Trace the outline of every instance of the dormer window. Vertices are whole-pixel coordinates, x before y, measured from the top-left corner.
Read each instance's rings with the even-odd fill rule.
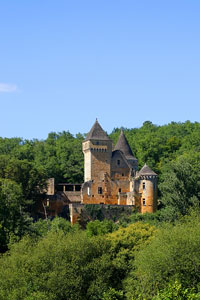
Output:
[[[117,160],[117,165],[120,166],[120,160]]]

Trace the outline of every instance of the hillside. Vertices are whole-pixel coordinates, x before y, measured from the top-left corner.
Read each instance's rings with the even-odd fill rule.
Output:
[[[139,167],[143,166],[145,162],[159,175],[158,187],[159,191],[159,210],[153,215],[143,215],[134,213],[130,216],[123,216],[116,224],[111,221],[96,221],[88,223],[85,230],[81,229],[78,225],[73,226],[63,219],[56,218],[52,221],[40,220],[34,223],[31,217],[31,213],[41,189],[45,187],[46,179],[53,176],[57,182],[83,183],[83,162],[82,145],[85,135],[80,133],[74,136],[68,132],[50,133],[46,140],[24,140],[20,138],[0,138],[0,240],[1,252],[7,252],[1,259],[2,275],[5,268],[5,276],[0,275],[0,299],[24,300],[41,299],[105,299],[199,299],[199,239],[200,168],[200,123],[188,121],[184,123],[172,123],[158,127],[147,120],[141,128],[123,129],[134,154],[138,159]],[[110,135],[115,145],[120,133],[120,129],[116,127]]]

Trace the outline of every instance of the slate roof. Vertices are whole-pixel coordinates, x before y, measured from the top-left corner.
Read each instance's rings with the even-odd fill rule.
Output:
[[[90,140],[110,140],[110,139],[106,133],[102,128],[98,122],[97,118],[94,124],[89,132],[86,137],[85,141]]]
[[[113,158],[115,154],[120,153],[120,154],[124,160],[124,161],[128,166],[128,167],[132,168],[131,167],[129,162],[122,151],[118,150],[113,150],[112,153],[112,158]]]
[[[139,176],[146,175],[152,175],[157,176],[157,174],[149,167],[148,166],[146,163],[145,164],[139,172],[138,174]]]
[[[120,150],[125,155],[126,159],[133,159],[137,160],[136,159],[133,155],[132,151],[125,136],[123,131],[121,129],[121,132],[118,140],[116,145],[114,149],[114,151],[116,150]]]

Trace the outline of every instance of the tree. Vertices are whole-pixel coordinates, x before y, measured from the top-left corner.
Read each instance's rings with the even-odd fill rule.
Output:
[[[111,245],[109,252],[110,252],[112,261],[115,268],[115,275],[113,279],[115,289],[119,291],[124,289],[123,286],[123,282],[131,270],[132,264],[135,258],[135,255],[142,245],[146,245],[153,237],[156,231],[155,227],[148,225],[150,224],[145,224],[138,222],[139,223],[132,224],[125,228],[121,228],[118,230],[110,234],[108,234],[106,238],[110,241]]]
[[[107,233],[110,233],[116,230],[119,227],[111,220],[102,220],[104,221],[94,220],[96,221],[91,221],[87,223],[86,227],[86,231],[88,235],[88,236],[92,236],[103,235]]]
[[[172,293],[176,294],[180,296],[185,293],[189,294],[198,292],[199,288],[200,275],[199,271],[200,265],[200,223],[199,212],[192,213],[190,217],[186,217],[174,226],[170,225],[165,226],[159,229],[155,237],[142,249],[135,255],[135,259],[132,270],[129,274],[125,284],[126,293],[127,299],[151,299],[159,293],[165,295]],[[183,299],[180,297],[169,298],[172,296],[164,298],[160,297],[160,299]],[[187,297],[186,299],[196,299]]]
[[[38,298],[40,294],[42,299],[58,300],[67,299],[72,300],[76,299],[79,300],[90,299],[92,300],[103,299],[103,295],[112,285],[113,267],[109,257],[109,242],[100,238],[88,238],[84,232],[80,232],[66,235],[61,231],[51,232],[41,240],[40,238],[37,242],[26,237],[16,244],[11,247],[10,256],[6,255],[0,259],[0,299],[17,300],[26,300],[33,299],[34,294]]]
[[[161,201],[165,207],[171,207],[177,212],[182,214],[186,214],[190,206],[199,206],[200,196],[200,164],[199,166],[200,154],[198,153],[190,152],[185,155],[179,156],[176,160],[169,163],[164,166],[162,170],[161,181],[159,185],[162,197],[161,196]]]
[[[3,252],[6,250],[11,236],[13,238],[19,238],[23,236],[26,231],[29,224],[30,220],[24,209],[25,205],[25,201],[24,199],[22,190],[20,185],[13,181],[8,179],[0,179],[0,244],[0,251]]]

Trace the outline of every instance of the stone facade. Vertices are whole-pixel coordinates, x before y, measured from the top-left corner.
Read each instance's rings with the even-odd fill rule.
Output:
[[[40,208],[40,213],[47,210],[48,216],[60,216],[63,212],[63,207],[66,212],[66,206],[69,207],[72,223],[76,222],[77,218],[85,204],[98,205],[98,204],[107,205],[133,206],[138,212],[145,213],[152,213],[156,211],[157,207],[157,174],[146,165],[138,172],[138,163],[134,155],[122,130],[117,143],[114,149],[112,142],[100,125],[97,120],[94,124],[83,143],[82,149],[84,154],[84,184],[73,184],[61,183],[57,186],[56,193],[54,187],[54,179],[50,179],[47,190],[47,202],[43,203]]]
[[[81,204],[101,204],[124,205],[132,205],[136,207],[139,212],[143,213],[147,212],[151,213],[156,211],[157,207],[157,174],[150,169],[146,164],[138,173],[137,169],[138,167],[137,160],[134,155],[122,130],[118,142],[113,150],[112,142],[96,119],[96,121],[83,143],[85,181],[81,190]]]

